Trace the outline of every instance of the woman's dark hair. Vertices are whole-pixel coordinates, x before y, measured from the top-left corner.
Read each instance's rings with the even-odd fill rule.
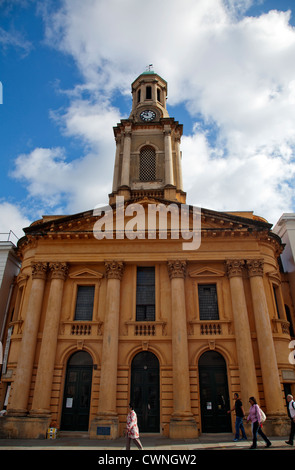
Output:
[[[250,397],[250,400],[254,402],[254,404],[257,404],[256,398],[254,397]]]
[[[133,411],[134,407],[132,403],[129,403],[129,406]]]

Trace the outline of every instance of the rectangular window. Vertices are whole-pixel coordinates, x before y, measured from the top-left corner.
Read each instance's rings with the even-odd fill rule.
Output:
[[[95,286],[78,286],[76,303],[75,316],[75,320],[80,321],[91,321],[93,314],[94,296]]]
[[[216,284],[209,284],[205,285],[199,285],[198,288],[199,308],[200,316],[200,320],[219,320],[219,316],[217,294]]]
[[[137,267],[137,277],[136,300],[136,321],[155,321],[155,267]]]

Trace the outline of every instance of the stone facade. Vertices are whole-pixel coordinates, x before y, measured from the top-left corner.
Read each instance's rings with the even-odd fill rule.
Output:
[[[197,250],[184,250],[182,236],[175,237],[168,222],[167,238],[160,237],[158,223],[154,239],[142,232],[130,239],[127,232],[97,239],[94,234],[94,225],[105,215],[90,211],[63,217],[46,216],[25,229],[26,236],[18,242],[18,250],[22,265],[11,300],[8,327],[12,329],[6,374],[2,376],[0,401],[4,403],[7,387],[11,385],[6,416],[0,419],[0,437],[45,437],[50,420],[74,430],[81,429],[75,420],[88,406],[88,413],[83,423],[92,439],[116,438],[124,433],[128,403],[132,398],[146,406],[140,417],[147,427],[172,438],[194,438],[204,431],[217,416],[225,430],[233,430],[234,422],[226,413],[235,392],[239,392],[247,411],[249,397],[255,395],[268,417],[265,426],[268,434],[285,435],[289,429],[283,387],[290,387],[295,394],[295,370],[289,359],[291,337],[285,310],[287,304],[294,322],[294,311],[288,285],[285,281],[277,260],[283,249],[281,241],[265,220],[250,213],[225,213],[201,209],[201,244]],[[125,209],[135,202],[147,212],[150,204],[162,204],[167,208],[172,201],[179,210],[185,201],[179,174],[172,170],[173,179],[165,178],[171,169],[181,164],[175,146],[165,145],[165,132],[162,141],[164,156],[164,182],[160,190],[143,181],[140,195],[130,182],[130,151],[133,147],[133,136],[141,125],[142,145],[153,142],[153,126],[163,126],[168,118],[162,101],[151,105],[159,113],[156,123],[140,124],[135,103],[130,118],[115,128],[115,138],[121,127],[130,126],[130,141],[123,152],[117,148],[113,191],[110,197],[110,206],[115,217],[115,196],[126,195]],[[137,312],[138,268],[153,268],[154,278],[153,316],[139,319]],[[81,287],[91,287],[91,319],[76,319],[78,293]],[[140,99],[145,87],[158,82],[162,95],[166,93],[165,82],[155,74],[143,74],[133,83],[134,96],[139,99],[137,84],[141,83]],[[71,376],[74,372],[88,390],[83,396],[89,400],[75,408],[75,399],[71,393]],[[213,391],[205,385],[204,357],[209,358],[208,369],[215,381]],[[212,304],[204,307],[201,301],[206,288],[214,300],[215,316],[211,316]],[[222,393],[218,391],[217,368],[224,385]],[[130,216],[124,216],[123,229],[130,223]],[[192,227],[192,208],[190,208],[190,223]],[[140,370],[139,357],[144,358]],[[217,367],[211,362],[217,358]]]

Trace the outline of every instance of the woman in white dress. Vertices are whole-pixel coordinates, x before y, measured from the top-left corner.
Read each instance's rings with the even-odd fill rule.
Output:
[[[137,416],[133,408],[133,404],[129,404],[129,412],[127,417],[126,430],[126,450],[130,450],[131,439],[141,451],[143,448],[139,438],[139,431],[137,423]]]

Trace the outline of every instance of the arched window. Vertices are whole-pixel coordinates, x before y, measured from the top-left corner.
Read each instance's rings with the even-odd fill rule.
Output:
[[[154,148],[150,146],[146,146],[141,149],[140,153],[139,176],[140,181],[154,181],[156,178],[156,153]]]

